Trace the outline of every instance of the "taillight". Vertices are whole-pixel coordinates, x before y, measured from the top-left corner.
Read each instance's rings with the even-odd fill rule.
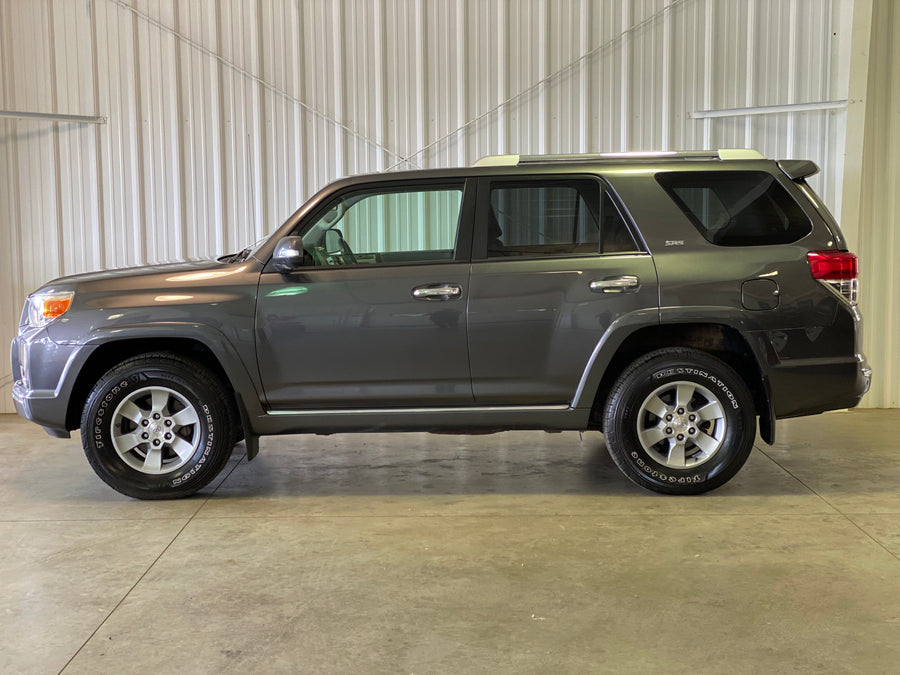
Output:
[[[858,257],[848,251],[809,251],[807,256],[813,278],[832,288],[852,304],[856,304],[858,295]]]
[[[858,259],[854,254],[844,251],[814,251],[807,254],[813,278],[820,280],[841,280],[856,279],[858,275]]]

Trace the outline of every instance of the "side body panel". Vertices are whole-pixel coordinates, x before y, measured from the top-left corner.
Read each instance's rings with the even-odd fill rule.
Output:
[[[812,224],[810,233],[795,243],[781,245],[720,247],[708,244],[649,172],[611,173],[609,180],[641,226],[642,233],[655,255],[660,282],[661,323],[682,323],[692,321],[725,323],[741,333],[755,353],[764,376],[768,379],[776,417],[789,417],[856,405],[864,392],[859,375],[863,362],[858,343],[858,311],[810,275],[807,259],[809,250],[834,250],[837,243],[821,216],[800,190],[778,171],[772,172],[803,209]],[[765,303],[747,296],[748,282],[764,281],[774,283],[774,295]],[[759,169],[759,164],[735,162],[728,170]]]
[[[67,411],[74,384],[91,355],[97,350],[112,344],[138,340],[152,349],[165,349],[169,340],[192,340],[206,347],[218,360],[235,389],[243,393],[250,409],[260,414],[261,389],[256,364],[256,353],[253,329],[257,286],[261,266],[257,261],[249,260],[241,264],[203,263],[157,266],[134,271],[122,270],[84,275],[58,280],[47,285],[46,289],[76,290],[72,306],[64,317],[37,333],[25,328],[13,342],[13,362],[17,380],[14,392],[17,408],[30,410],[29,417],[52,429],[65,432]],[[102,364],[104,370],[116,364]],[[20,377],[24,367],[28,377]]]
[[[653,260],[648,254],[597,256],[565,259],[529,260],[502,259],[473,263],[469,307],[469,340],[474,394],[477,405],[552,405],[572,402],[595,349],[618,319],[632,313],[641,313],[642,319],[656,323],[658,291]],[[639,287],[613,293],[590,289],[593,282],[636,276]]]
[[[296,409],[457,405],[473,404],[466,343],[466,303],[468,296],[469,266],[466,262],[398,267],[369,267],[313,268],[288,275],[263,273],[258,304],[257,339],[260,372],[269,405],[274,410]],[[413,298],[413,288],[435,284],[453,284],[463,290],[460,297],[434,301]]]

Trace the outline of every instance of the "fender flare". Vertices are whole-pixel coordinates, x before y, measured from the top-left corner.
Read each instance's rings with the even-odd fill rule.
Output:
[[[720,325],[735,331],[747,346],[759,376],[758,382],[751,388],[759,392],[759,399],[756,403],[761,438],[768,444],[774,443],[775,433],[775,420],[774,405],[769,378],[764,364],[768,363],[761,331],[754,331],[743,312],[727,307],[699,306],[640,310],[618,317],[607,329],[598,341],[583,373],[572,402],[572,408],[591,409],[602,381],[612,360],[626,341],[638,331],[652,325],[663,328],[667,325],[701,324]]]
[[[239,409],[251,419],[256,416],[264,414],[258,373],[250,372],[235,345],[220,331],[210,325],[190,322],[154,322],[153,323],[120,325],[99,328],[92,332],[83,344],[94,349],[117,342],[136,340],[158,340],[162,349],[166,339],[190,340],[198,342],[208,349],[220,364],[224,375],[228,380],[235,392],[241,392]],[[245,434],[253,432],[245,427]],[[255,347],[253,354],[255,364]]]
[[[571,408],[591,408],[603,377],[611,361],[625,340],[636,331],[649,325],[658,325],[659,321],[658,311],[655,307],[635,311],[618,317],[610,324],[597,343],[583,372],[571,404]]]

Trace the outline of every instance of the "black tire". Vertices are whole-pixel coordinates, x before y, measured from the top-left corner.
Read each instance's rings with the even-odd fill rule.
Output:
[[[173,499],[187,496],[203,488],[219,474],[229,460],[239,429],[227,388],[218,377],[200,364],[170,353],[161,352],[143,355],[126,360],[106,373],[93,388],[83,409],[81,420],[81,433],[84,450],[90,465],[101,479],[118,492],[139,499]]]
[[[630,365],[617,380],[607,400],[604,412],[604,435],[612,459],[628,478],[644,488],[667,494],[700,494],[721,486],[736,474],[747,460],[755,440],[756,424],[753,399],[747,387],[735,371],[719,359],[698,350],[683,348],[666,348],[647,354]]]

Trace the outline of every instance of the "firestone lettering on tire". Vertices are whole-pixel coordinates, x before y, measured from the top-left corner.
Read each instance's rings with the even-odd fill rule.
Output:
[[[121,380],[118,385],[114,386],[101,402],[94,421],[93,435],[96,447],[101,450],[106,447],[103,441],[102,425],[103,419],[107,411],[110,401],[120,392],[130,384],[125,380]]]
[[[654,468],[648,464],[635,452],[630,452],[631,456],[635,460],[637,465],[650,477],[674,484],[682,484],[699,483],[706,479],[706,474],[696,474],[692,476],[676,476],[667,474]]]

